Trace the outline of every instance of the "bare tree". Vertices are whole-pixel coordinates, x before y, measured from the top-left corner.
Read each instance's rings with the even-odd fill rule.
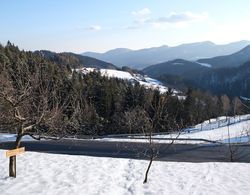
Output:
[[[237,142],[240,142],[241,136],[249,135],[249,129],[246,129],[242,131],[241,135],[237,136],[235,142],[236,140],[236,143],[232,143],[230,133],[230,119],[227,123],[228,138],[229,156],[230,161],[233,162],[237,160],[237,155],[238,157],[240,152],[239,149],[239,143]],[[250,109],[237,97],[236,96],[233,100],[233,106],[234,120],[236,115],[237,114],[241,114],[243,108]]]
[[[235,97],[232,102],[233,104],[233,108],[234,110],[233,111],[234,115],[238,114],[242,114],[243,104],[242,106],[241,100],[237,97]]]
[[[154,142],[152,137],[153,133],[157,131],[157,128],[165,129],[169,131],[169,133],[173,132],[177,132],[177,136],[174,138],[172,140],[169,144],[166,144],[166,147],[162,150],[167,150],[173,145],[175,140],[179,137],[181,132],[180,129],[182,129],[183,124],[177,124],[177,113],[171,116],[169,116],[167,104],[168,106],[169,104],[168,100],[169,96],[162,96],[159,100],[157,104],[154,103],[150,105],[154,113],[153,117],[150,121],[150,128],[147,129],[147,133],[146,136],[148,137],[149,145],[147,152],[148,150],[149,163],[145,173],[145,175],[143,183],[147,183],[148,177],[149,172],[153,162],[158,156],[159,152],[159,148],[157,148],[157,146]]]
[[[221,95],[221,100],[222,104],[223,114],[228,115],[230,108],[230,100],[227,95],[223,95],[222,97]]]
[[[0,84],[0,108],[1,106],[0,123],[7,128],[17,128],[17,135],[14,148],[18,148],[20,147],[22,136],[28,135],[35,139],[48,138],[48,136],[53,139],[59,134],[63,137],[63,115],[62,108],[64,104],[57,95],[57,87],[49,77],[45,78],[47,76],[43,69],[42,65],[33,70],[26,64],[18,65],[14,70],[4,65],[1,65]],[[9,164],[9,177],[16,177],[16,156],[11,156]]]

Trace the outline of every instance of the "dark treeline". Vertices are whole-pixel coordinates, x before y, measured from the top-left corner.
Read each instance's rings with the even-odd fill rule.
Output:
[[[240,100],[236,98],[232,101],[225,95],[219,97],[198,91],[188,90],[187,95],[185,99],[180,99],[172,95],[171,90],[161,95],[157,90],[147,89],[137,83],[133,83],[113,78],[102,77],[98,71],[84,75],[72,70],[67,66],[45,58],[41,54],[37,53],[21,51],[15,46],[8,42],[5,47],[0,45],[0,130],[11,130],[22,129],[21,134],[32,134],[46,132],[52,134],[83,134],[98,135],[128,133],[141,133],[150,131],[159,132],[173,131],[185,127],[196,124],[205,120],[223,115],[238,113],[242,113],[243,109],[241,107]],[[66,63],[70,66],[70,60]]]

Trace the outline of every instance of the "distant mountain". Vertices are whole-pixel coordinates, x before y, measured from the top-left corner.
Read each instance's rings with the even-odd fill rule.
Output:
[[[195,68],[193,71],[192,68],[186,71],[181,71],[177,72],[178,68],[172,70],[162,69],[162,74],[157,73],[154,77],[166,85],[177,89],[184,90],[190,87],[203,90],[212,92],[214,94],[221,95],[226,94],[231,97],[240,96],[246,97],[250,97],[250,61],[243,63],[243,65],[236,67],[212,68],[204,67],[196,69],[195,66],[195,64],[189,64],[187,61],[186,65],[192,66]],[[147,69],[149,75],[154,75],[155,72],[150,73],[150,69]],[[153,68],[153,66],[147,68]],[[156,67],[159,65],[155,65]]]
[[[90,57],[72,53],[57,53],[45,50],[40,50],[42,51],[36,51],[36,53],[40,53],[41,54],[48,59],[54,61],[63,65],[68,66],[71,68],[75,68],[86,67],[97,68],[102,69],[100,68],[109,69],[118,69],[115,65]]]
[[[212,68],[216,68],[231,67],[237,67],[250,60],[250,45],[248,46],[247,46],[241,50],[237,52],[230,55],[220,56],[211,58],[203,59],[199,59],[197,62],[203,63],[211,65]]]
[[[161,76],[162,75],[167,75],[180,76],[184,78],[192,77],[196,74],[200,74],[204,71],[208,71],[209,69],[224,68],[238,67],[245,63],[245,62],[250,61],[250,45],[249,45],[237,52],[229,55],[215,57],[213,58],[200,59],[196,61],[189,61],[181,59],[178,59],[162,63],[149,66],[144,69],[143,70],[144,73],[152,77],[157,78]]]
[[[209,68],[198,63],[185,60],[181,59],[178,59],[174,60],[158,64],[150,66],[144,69],[143,70],[144,73],[152,77],[156,78],[162,75],[166,75],[181,76],[186,78],[194,76],[194,75],[208,70]]]
[[[212,58],[205,59],[201,59],[193,62],[181,59],[166,62],[150,66],[142,70],[144,73],[163,82],[164,84],[175,88],[184,89],[188,87],[201,89],[207,91],[211,91],[212,93],[220,95],[225,94],[229,95],[231,97],[237,96],[250,97],[250,46],[246,46],[246,47],[237,52],[230,55],[220,56]]]
[[[250,45],[250,41],[241,41],[223,45],[217,45],[211,42],[207,41],[203,42],[184,44],[173,47],[165,46],[149,48],[137,50],[132,50],[124,48],[120,48],[116,49],[103,53],[87,52],[81,55],[92,57],[112,63],[117,65],[121,67],[126,66],[133,68],[142,69],[148,66],[153,64],[157,64],[171,60],[178,59],[182,59],[195,61],[198,59],[216,57],[214,56],[228,55],[240,50],[248,45]]]

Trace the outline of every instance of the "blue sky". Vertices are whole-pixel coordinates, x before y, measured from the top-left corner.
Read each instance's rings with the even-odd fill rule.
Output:
[[[173,46],[184,43],[203,41],[209,40],[219,44],[242,40],[250,40],[250,0],[138,0],[45,0],[0,0],[0,41],[3,45],[9,40],[25,50],[31,50],[46,49],[59,52],[68,51],[79,53],[86,51],[94,51],[103,52],[110,49],[123,47],[135,49],[165,45]]]

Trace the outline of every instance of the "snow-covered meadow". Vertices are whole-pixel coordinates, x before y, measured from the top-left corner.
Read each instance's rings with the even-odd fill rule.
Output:
[[[117,194],[122,194],[126,195],[133,194],[155,194],[159,195],[172,194],[176,195],[201,194],[217,194],[234,195],[239,194],[244,195],[248,195],[250,191],[250,176],[249,172],[250,168],[250,164],[246,163],[194,163],[172,162],[154,162],[149,175],[149,179],[147,184],[143,184],[144,174],[147,167],[148,161],[142,160],[120,159],[68,155],[48,154],[32,152],[27,152],[17,157],[17,178],[13,179],[8,177],[8,158],[4,158],[4,150],[0,150],[0,195],[27,195],[40,194],[53,195],[84,194],[88,195]]]

